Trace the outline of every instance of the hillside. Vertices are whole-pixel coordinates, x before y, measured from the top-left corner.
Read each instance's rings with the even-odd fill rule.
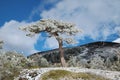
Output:
[[[76,71],[80,69],[81,69],[80,71],[85,69],[87,68],[90,72],[97,74],[97,73],[94,72],[99,72],[97,71],[102,70],[103,74],[101,74],[101,72],[98,74],[104,75],[112,75],[115,71],[115,76],[117,75],[117,78],[120,78],[120,72],[119,74],[120,68],[120,45],[119,43],[105,42],[93,42],[95,43],[91,43],[80,46],[75,47],[71,48],[64,48],[65,58],[67,62],[68,66],[69,67],[65,69],[67,69],[72,68],[69,70],[71,70],[75,69]],[[43,72],[49,70],[51,66],[52,67],[54,67],[50,69],[54,70],[54,68],[59,69],[56,67],[59,67],[60,69],[61,65],[60,64],[59,53],[58,49],[56,49],[48,51],[36,53],[31,55],[27,58],[19,53],[18,53],[14,51],[3,51],[1,48],[0,53],[0,80],[13,80],[13,78],[19,76],[18,78],[21,78],[23,74],[26,75],[28,74],[35,75],[30,73],[34,70],[37,70],[41,72],[41,71]],[[47,67],[46,69],[42,68],[40,67]],[[114,76],[110,78],[114,80]],[[25,70],[26,70],[25,73],[21,73]],[[92,72],[94,68],[95,70],[96,71]],[[26,76],[23,76],[23,78],[25,77],[26,79]],[[108,71],[111,71],[109,74]],[[20,79],[15,79],[18,80],[22,80]],[[40,70],[38,69],[41,68]],[[78,67],[79,69],[77,69]],[[27,72],[28,71],[30,72]],[[36,73],[35,74],[36,76]]]
[[[71,48],[64,48],[65,58],[67,61],[68,66],[71,67],[71,66],[76,67],[82,67],[89,68],[102,69],[115,70],[119,70],[120,72],[120,45],[119,43],[109,42],[95,42],[93,43],[89,43],[84,45]],[[40,63],[48,64],[46,65],[41,64],[44,66],[59,66],[60,64],[59,53],[58,49],[56,49],[52,50],[43,52],[36,53],[29,56],[27,57],[32,59],[36,62],[40,64]],[[46,63],[42,62],[41,62],[41,58],[43,58],[45,62]]]

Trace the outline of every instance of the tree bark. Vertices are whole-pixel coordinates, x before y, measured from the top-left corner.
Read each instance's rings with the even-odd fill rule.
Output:
[[[63,48],[62,49],[63,44],[62,40],[58,40],[59,45],[60,57],[62,67],[67,67],[66,62],[64,57],[64,53]]]

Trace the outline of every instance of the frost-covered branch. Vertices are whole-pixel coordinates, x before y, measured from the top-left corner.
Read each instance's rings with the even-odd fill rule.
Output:
[[[70,39],[71,38],[67,39],[69,38],[63,39],[63,38],[61,35],[63,34],[69,36],[75,35],[77,33],[81,31],[76,27],[75,28],[75,24],[63,22],[64,21],[60,21],[48,19],[43,19],[34,23],[20,28],[21,30],[26,31],[28,32],[27,36],[34,36],[35,34],[39,34],[41,32],[45,32],[50,33],[48,34],[52,37],[56,37],[54,36],[59,37],[61,38],[61,36],[63,40],[67,42],[67,43],[71,43],[74,42],[72,38]]]

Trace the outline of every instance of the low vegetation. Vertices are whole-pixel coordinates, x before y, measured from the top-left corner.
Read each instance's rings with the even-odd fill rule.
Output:
[[[106,78],[104,78],[104,77],[93,74],[89,73],[79,73],[81,72],[77,73],[64,70],[52,70],[50,71],[45,73],[41,76],[40,80],[110,80]]]
[[[35,64],[34,63],[32,60],[28,59],[21,54],[14,51],[6,51],[0,50],[0,80],[14,80],[14,77],[19,75],[19,74],[22,69],[26,69],[27,68],[28,69],[35,68],[38,66]]]

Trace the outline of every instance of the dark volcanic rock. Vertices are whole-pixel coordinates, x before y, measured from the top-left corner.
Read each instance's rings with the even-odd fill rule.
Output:
[[[69,66],[82,67],[93,68],[102,69],[119,70],[120,70],[120,45],[119,43],[107,42],[93,42],[95,43],[91,43],[84,45],[71,48],[64,48],[65,58]],[[59,52],[58,48],[53,50],[42,52],[36,53],[32,55],[29,56],[29,58],[31,58],[37,61],[38,61],[39,56],[41,56],[41,57],[46,59],[48,61],[49,65],[54,65],[52,64],[60,63]]]

